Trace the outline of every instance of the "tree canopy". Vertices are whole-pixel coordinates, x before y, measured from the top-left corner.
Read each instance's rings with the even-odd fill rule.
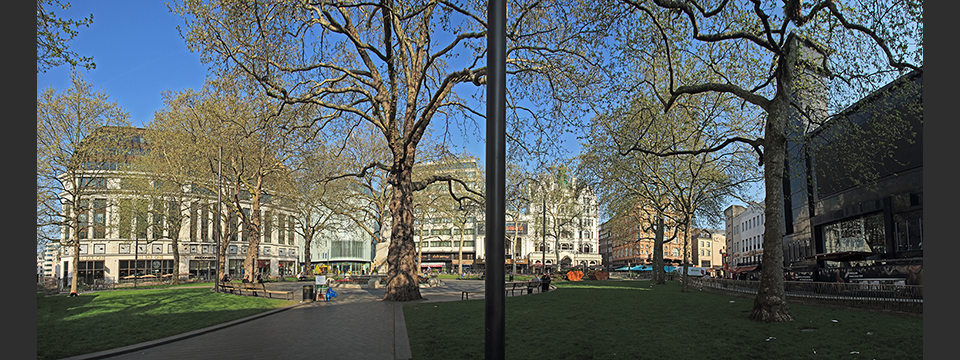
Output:
[[[648,151],[662,156],[717,151],[736,143],[749,144],[758,153],[764,173],[766,195],[763,267],[760,288],[750,318],[759,321],[791,321],[783,293],[782,254],[783,202],[782,185],[788,137],[797,140],[809,130],[827,119],[826,114],[835,113],[896,77],[921,67],[923,62],[922,4],[908,1],[839,1],[831,0],[804,2],[799,0],[771,1],[719,0],[715,1],[623,0],[622,4],[632,10],[632,16],[614,18],[616,32],[612,39],[617,77],[611,77],[611,98],[632,99],[638,92],[657,99],[664,111],[669,112],[698,97],[721,95],[741,104],[741,111],[758,120],[762,127],[760,132],[727,137],[717,146],[694,150],[634,148],[630,151]],[[724,128],[728,120],[720,116],[712,127]]]
[[[64,10],[69,9],[69,2],[62,3],[58,0],[37,0],[37,73],[44,73],[51,68],[65,64],[75,67],[79,64],[89,70],[97,68],[92,57],[81,56],[69,49],[68,42],[78,35],[77,29],[81,27],[89,27],[93,20],[93,13],[88,17],[80,19],[65,19],[57,16],[54,8],[59,7]]]

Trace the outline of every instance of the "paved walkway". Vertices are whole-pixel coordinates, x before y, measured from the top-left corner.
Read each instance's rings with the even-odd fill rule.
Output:
[[[445,280],[442,286],[421,288],[422,301],[398,302],[380,301],[384,295],[384,289],[363,289],[335,288],[339,295],[329,302],[305,302],[216,326],[158,340],[76,357],[70,359],[209,359],[234,358],[323,359],[410,359],[411,354],[401,305],[408,303],[461,300],[461,291],[471,291],[470,300],[483,299],[484,282],[477,280]],[[312,282],[267,283],[267,288],[294,292],[294,300],[301,301],[304,286]]]

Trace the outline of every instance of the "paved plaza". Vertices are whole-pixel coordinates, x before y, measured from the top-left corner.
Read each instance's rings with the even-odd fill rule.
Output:
[[[332,301],[302,301],[303,286],[312,282],[282,282],[265,284],[269,290],[293,291],[297,305],[271,311],[235,321],[163,339],[76,357],[69,359],[196,359],[241,358],[318,359],[410,359],[411,355],[402,308],[407,303],[447,301],[460,301],[463,290],[471,292],[470,299],[483,299],[484,280],[445,280],[442,286],[421,288],[422,300],[407,302],[380,301],[384,295],[384,289],[334,288],[339,294]]]

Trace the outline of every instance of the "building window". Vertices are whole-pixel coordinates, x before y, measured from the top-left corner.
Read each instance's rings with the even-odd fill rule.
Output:
[[[84,255],[87,254],[87,244],[80,244],[80,248],[79,253],[80,255]]]
[[[192,254],[196,254],[198,250],[198,246],[195,244],[191,244],[190,247],[190,253]]]
[[[164,206],[163,202],[159,200],[155,200],[153,203],[152,213],[153,215],[153,219],[152,234],[154,239],[158,239],[164,237],[163,231],[165,222]]]
[[[189,230],[189,239],[192,241],[198,241],[198,228],[197,226],[199,218],[198,219],[197,202],[192,202],[189,207],[189,217],[190,221]]]
[[[86,284],[92,284],[98,281],[103,281],[104,277],[104,261],[99,260],[97,261],[81,261],[77,263],[78,267],[77,276],[78,274],[78,282]]]
[[[263,226],[263,238],[265,243],[271,243],[273,240],[272,227],[271,229],[273,215],[272,211],[269,210],[265,212],[264,218],[262,222]]]
[[[839,222],[823,226],[822,231],[825,252],[829,253],[847,251],[861,251],[868,252],[885,253],[885,240],[883,226],[882,214],[875,214],[863,217]]]
[[[243,264],[244,260],[240,259],[230,259],[228,263],[228,271],[231,277],[239,277],[243,268]]]
[[[289,229],[287,237],[287,244],[292,245],[296,244],[295,243],[294,235],[295,235],[294,229],[296,222],[294,217],[290,215],[288,225],[289,223]]]
[[[238,248],[236,245],[230,245],[228,248],[229,255],[230,254],[237,254]]]
[[[922,228],[923,224],[922,219],[922,211],[915,211],[905,214],[898,214],[894,215],[895,236],[895,240],[898,252],[918,250],[922,250]]]
[[[242,211],[244,214],[244,219],[248,220],[241,223],[241,241],[248,241],[251,229],[251,225],[250,227],[247,222],[251,217],[249,208],[243,208]]]
[[[104,178],[94,177],[82,177],[80,182],[80,186],[84,188],[91,189],[105,189],[107,188],[106,184],[106,180]]]
[[[105,254],[105,244],[94,244],[94,254]]]
[[[277,228],[278,236],[278,241],[285,238],[286,219],[285,217],[281,216],[279,217],[278,218],[278,224]]]
[[[147,223],[146,202],[143,200],[136,200],[135,219],[135,234],[138,239],[147,239]]]
[[[237,237],[238,223],[239,222],[238,217],[234,211],[230,211],[229,221],[228,222],[227,233],[230,234],[230,241],[237,241]]]
[[[163,245],[161,244],[154,244],[152,248],[152,253],[155,254],[162,254],[163,252]]]
[[[168,274],[173,274],[173,260],[119,260],[119,275],[120,279],[124,279],[130,276],[136,275],[138,276],[149,275],[153,275],[157,277],[161,277]]]
[[[93,238],[98,239],[102,239],[106,237],[105,215],[106,209],[106,199],[94,199],[93,204]]]
[[[209,204],[204,204],[201,208],[201,214],[198,220],[200,228],[200,235],[199,239],[202,241],[209,241],[210,239],[209,231],[210,211]],[[218,224],[220,219],[217,219]]]
[[[130,244],[120,244],[118,249],[119,254],[129,254],[130,252]]]

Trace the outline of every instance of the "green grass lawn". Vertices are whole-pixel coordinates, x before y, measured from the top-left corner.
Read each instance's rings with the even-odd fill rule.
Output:
[[[439,274],[438,277],[443,280],[455,280],[459,279],[459,275],[455,274]],[[514,281],[527,281],[532,279],[534,275],[515,275]],[[468,274],[463,278],[469,280],[480,280],[481,276],[478,274]],[[505,281],[510,281],[506,278],[505,276]]]
[[[37,359],[56,359],[106,350],[162,338],[227,322],[270,310],[294,304],[290,301],[214,293],[208,288],[173,288],[169,289],[152,289],[105,291],[83,294],[72,298],[65,295],[44,296],[41,292],[37,294]]]
[[[506,302],[506,357],[516,359],[540,358],[545,359],[808,359],[812,358],[885,359],[922,359],[922,316],[882,313],[794,303],[788,304],[795,321],[787,323],[757,323],[747,319],[754,299],[696,291],[682,293],[676,281],[653,287],[646,281],[583,281],[579,282],[555,282],[559,291],[529,296],[507,297]],[[404,315],[413,357],[417,359],[484,359],[484,299],[444,303],[404,304]]]

